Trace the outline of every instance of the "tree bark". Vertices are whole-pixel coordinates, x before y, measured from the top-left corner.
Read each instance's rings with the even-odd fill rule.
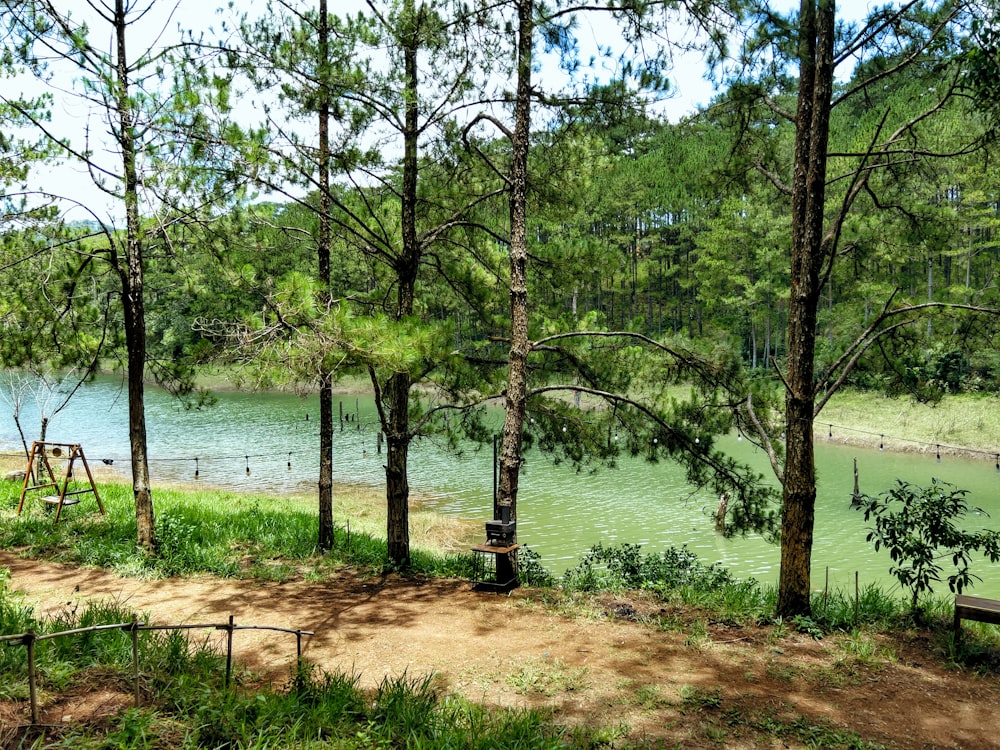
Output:
[[[122,286],[127,360],[127,380],[130,446],[138,546],[150,552],[156,549],[154,510],[149,478],[144,399],[144,373],[146,354],[143,247],[138,202],[138,181],[136,161],[136,139],[129,98],[130,83],[126,52],[126,14],[123,0],[116,0],[114,20],[117,50],[115,102],[119,123],[118,140],[122,155],[124,175],[124,198],[126,213],[126,238],[124,263],[119,259],[113,258]]]
[[[329,33],[327,9],[327,0],[319,0],[318,34],[319,38],[318,82],[320,103],[318,117],[319,156],[318,163],[320,194],[319,230],[317,241],[318,278],[320,283],[323,306],[328,309],[332,302],[330,286],[331,278],[331,216],[329,132],[330,108],[328,79],[329,61]],[[333,375],[324,362],[319,373],[320,444],[318,490],[318,548],[322,551],[329,551],[334,545],[333,497]]]
[[[385,468],[387,484],[387,549],[390,562],[399,567],[408,567],[410,559],[410,546],[408,520],[408,497],[409,493],[408,476],[409,421],[408,414],[411,379],[406,373],[396,373],[391,377],[389,385],[389,427],[386,431],[387,461]]]
[[[835,10],[833,0],[802,0],[800,12],[800,32],[799,49],[800,73],[792,195],[792,253],[786,391],[786,460],[784,472],[780,568],[777,611],[783,617],[810,614],[810,579],[816,496],[813,429],[815,404],[814,367],[817,315],[821,297],[821,272],[825,258],[823,239],[827,150],[833,79],[833,51]]]
[[[526,218],[527,206],[527,167],[530,127],[530,100],[533,28],[532,20],[533,4],[528,0],[518,0],[517,78],[509,194],[510,212],[510,243],[509,252],[510,274],[511,338],[504,424],[502,431],[498,494],[498,505],[510,507],[510,518],[515,521],[527,394],[527,360],[531,344],[528,337],[527,244]]]
[[[421,24],[413,0],[406,0],[404,7],[403,53],[404,57],[404,144],[401,205],[402,252],[396,262],[397,291],[396,320],[402,320],[413,313],[415,289],[421,254],[416,225],[419,121],[418,116],[418,57]],[[409,399],[412,379],[409,373],[399,372],[391,376],[388,383],[389,415],[385,428],[387,447],[386,477],[387,481],[387,541],[389,561],[398,567],[408,567],[410,558],[408,519],[408,451],[411,440],[409,425]]]

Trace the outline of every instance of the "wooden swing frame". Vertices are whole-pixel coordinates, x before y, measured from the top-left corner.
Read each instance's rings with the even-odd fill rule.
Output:
[[[104,516],[105,511],[90,469],[80,444],[34,441],[29,454],[17,515],[21,515],[28,492],[51,488],[57,488],[58,494],[42,496],[42,501],[56,507],[54,522],[59,521],[64,506],[77,504],[79,495],[93,493],[100,512]],[[73,467],[77,459],[81,462],[86,473],[90,488],[69,490],[69,485],[73,477]],[[63,448],[67,452],[68,463],[61,482],[56,476],[49,459],[50,454],[54,457],[62,459]],[[45,482],[43,476],[34,476],[35,459],[39,459],[48,475],[49,482]]]

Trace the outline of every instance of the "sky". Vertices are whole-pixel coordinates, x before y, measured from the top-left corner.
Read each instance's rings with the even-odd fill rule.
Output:
[[[178,25],[188,30],[218,31],[223,17],[217,9],[220,0],[157,0],[150,5],[150,10],[134,28],[135,36],[130,38],[130,48],[137,51],[156,43],[165,43],[176,39]],[[671,89],[669,95],[658,103],[656,111],[674,121],[693,112],[710,101],[715,92],[706,77],[704,60],[699,52],[676,55],[670,77]],[[102,220],[122,214],[120,206],[96,189],[84,168],[68,164],[35,171],[31,185],[72,197],[90,206]],[[84,130],[90,134],[90,145],[113,161],[113,155],[102,142],[105,130],[99,113],[88,115],[81,103],[54,90],[56,100],[52,108],[52,126],[55,131],[81,144]],[[617,32],[606,16],[592,16],[581,21],[577,31],[582,58],[586,59],[600,45],[608,45]],[[356,12],[364,7],[362,0],[330,0],[330,11],[343,14]],[[864,14],[869,6],[868,0],[849,0],[838,7],[841,14],[856,17]],[[63,0],[57,7],[85,19],[89,11],[87,0]],[[54,84],[63,89],[73,86],[74,71],[54,67]],[[541,80],[556,81],[560,75],[555,64],[550,61],[542,65]],[[94,219],[90,213],[65,202],[67,216],[72,219]],[[263,0],[235,3],[238,10],[252,13],[265,7]],[[597,69],[590,73],[591,77],[608,78],[614,71]],[[97,41],[108,27],[98,21],[93,24]],[[38,83],[22,77],[21,82],[29,91],[36,90]],[[145,7],[151,0],[130,0],[135,7]],[[788,6],[793,0],[780,0],[774,7]],[[681,26],[676,29],[680,40],[687,39]]]

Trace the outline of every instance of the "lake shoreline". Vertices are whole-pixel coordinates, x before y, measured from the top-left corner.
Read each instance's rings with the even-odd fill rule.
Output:
[[[836,394],[815,424],[814,436],[817,443],[824,441],[842,445],[902,454],[952,456],[985,461],[1000,461],[1000,444],[991,444],[981,439],[991,435],[1000,437],[1000,396],[969,394],[945,397],[938,404],[930,405],[907,398],[900,399],[851,389],[843,389]],[[374,397],[370,384],[365,378],[351,377],[335,383],[333,391],[335,397]],[[205,385],[215,392],[243,392],[247,390],[218,379]],[[318,390],[310,387],[273,388],[271,392],[315,395]],[[912,431],[912,437],[902,434]]]

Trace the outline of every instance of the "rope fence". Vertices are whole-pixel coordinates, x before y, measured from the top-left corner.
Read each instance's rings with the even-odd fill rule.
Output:
[[[205,629],[226,631],[226,667],[224,685],[227,690],[231,682],[233,647],[233,633],[238,630],[264,630],[294,634],[296,638],[296,662],[302,659],[302,636],[314,636],[314,631],[262,625],[235,625],[234,615],[230,615],[227,623],[160,625],[140,624],[135,616],[130,622],[92,626],[39,635],[32,630],[23,633],[0,636],[0,641],[9,647],[22,646],[27,649],[27,663],[29,696],[32,726],[40,724],[37,688],[37,670],[35,660],[35,646],[38,642],[61,637],[106,630],[118,630],[129,633],[132,647],[132,672],[135,706],[139,707],[141,703],[140,686],[140,670],[138,634],[142,631],[171,631]]]

